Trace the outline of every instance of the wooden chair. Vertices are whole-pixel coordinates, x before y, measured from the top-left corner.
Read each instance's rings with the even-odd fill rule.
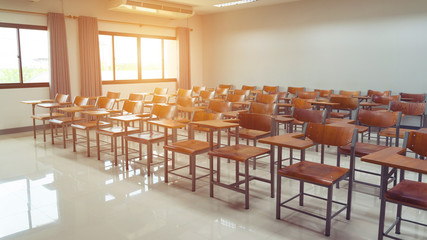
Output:
[[[50,113],[35,114],[30,116],[33,120],[40,120],[43,122],[43,132],[44,142],[46,142],[46,121],[50,120],[51,119],[64,116],[64,114],[56,112],[57,111],[53,111]],[[56,94],[55,98],[54,99],[54,103],[63,104],[65,105],[69,103],[67,102],[69,95],[65,94],[64,94]],[[36,132],[35,123],[35,121],[33,123],[33,131]],[[36,134],[33,135],[36,136]]]
[[[178,108],[178,112],[177,116],[175,120],[182,123],[187,123],[191,121],[191,114],[194,110],[193,108],[195,104],[196,98],[195,98],[188,96],[178,96],[176,99],[175,104]]]
[[[374,108],[372,109],[379,110],[387,109],[390,102],[396,101],[400,101],[400,95],[384,96],[386,95],[379,96],[381,95],[372,95],[371,97],[371,101],[374,103],[380,104],[381,105]],[[380,106],[382,106],[387,106],[386,108]]]
[[[215,92],[205,91],[204,90],[200,92],[198,101],[197,102],[199,107],[207,106],[210,100],[214,99],[215,95]]]
[[[185,178],[191,180],[192,184],[191,188],[194,193],[196,189],[196,180],[209,176],[209,173],[201,176],[196,176],[196,169],[199,168],[209,170],[209,168],[197,165],[196,162],[196,156],[208,152],[210,149],[210,144],[208,140],[206,141],[194,140],[194,130],[204,131],[209,132],[209,129],[206,129],[189,125],[188,140],[184,140],[175,142],[164,146],[165,151],[171,151],[175,153],[183,154],[189,156],[189,164],[177,168],[173,168],[165,172],[165,179],[168,179],[167,175],[171,174]],[[202,121],[219,119],[220,114],[201,112],[194,112],[193,116],[192,121]],[[189,176],[178,173],[178,171],[184,168],[189,168]]]
[[[407,219],[402,216],[403,207],[407,207],[414,208],[418,210],[427,210],[427,183],[405,179],[405,173],[408,171],[423,174],[427,174],[427,166],[423,160],[416,159],[399,155],[400,152],[405,152],[405,147],[411,150],[422,156],[427,156],[426,148],[427,142],[427,133],[415,131],[416,132],[406,133],[403,148],[389,149],[367,156],[365,161],[373,163],[380,164],[382,168],[382,186],[380,194],[381,201],[379,223],[378,239],[381,240],[385,237],[396,239],[401,239],[389,234],[394,228],[396,234],[400,234],[402,221],[422,226],[427,227],[426,223]],[[396,218],[392,225],[386,230],[384,229],[386,219],[385,215],[386,211],[386,203],[392,203],[397,204]],[[398,184],[391,188],[388,188],[387,176],[390,168],[394,171],[400,169],[400,179]],[[391,154],[385,151],[396,152]]]
[[[289,128],[289,132],[291,133],[295,130],[296,132],[296,126],[302,126],[305,122],[318,123],[325,124],[326,118],[326,110],[314,110],[293,106],[295,107],[292,107],[291,115],[294,119],[290,124]]]
[[[152,109],[154,105],[161,104],[167,104],[168,102],[169,97],[165,95],[154,95],[151,101],[144,101],[144,103],[143,107],[146,108]]]
[[[330,111],[330,117],[338,118],[342,118],[349,117],[349,119],[352,119],[352,115],[353,111],[357,109],[359,105],[359,102],[357,98],[350,97],[344,96],[334,96],[330,97],[330,102],[333,103],[339,103],[339,105],[337,106],[332,106],[332,109],[339,110],[336,112],[332,111],[331,113]],[[341,111],[346,111],[344,112],[339,112]]]
[[[229,89],[230,88],[216,88],[215,91],[215,98],[218,99],[225,99],[228,93]]]
[[[251,90],[256,90],[256,86],[252,86],[242,85],[242,88],[240,89],[244,90],[248,90],[253,91]]]
[[[319,97],[319,92],[313,91],[314,92],[298,91],[296,95],[298,97],[296,98],[307,99],[315,99]]]
[[[255,102],[263,103],[268,104],[272,104],[277,102],[277,94],[257,94],[255,97]]]
[[[407,116],[412,117],[420,117],[420,125],[415,127],[424,128],[424,121],[426,110],[426,102],[403,102],[393,101],[389,103],[388,110],[395,112],[402,112],[402,117],[407,119]],[[379,131],[380,136],[391,138],[396,136],[396,129],[391,127]],[[405,128],[399,127],[398,137],[402,140],[404,137],[406,132],[415,130],[411,128]]]
[[[226,98],[226,101],[231,103],[232,107],[232,111],[238,110],[242,110],[245,105],[241,102],[245,102],[246,98],[246,96],[245,95],[233,94],[228,94]]]
[[[136,93],[130,93],[129,96],[128,100],[133,101],[144,101],[145,97],[145,95],[144,94]]]
[[[268,86],[264,85],[263,87],[263,91],[267,94],[277,94],[279,91],[279,86]]]
[[[120,92],[115,92],[109,91],[106,93],[106,97],[108,98],[115,99],[119,99],[120,97]]]
[[[62,129],[63,147],[66,148],[66,138],[68,134],[68,126],[71,126],[72,123],[77,122],[84,120],[84,118],[80,117],[74,117],[75,113],[76,112],[70,112],[71,116],[68,116],[51,119],[49,120],[51,131],[51,141],[53,145],[54,143],[54,128],[61,127]],[[87,97],[76,96],[73,101],[73,106],[78,107],[86,106],[88,104],[89,98]]]
[[[235,89],[234,92],[235,95],[245,95],[246,98],[249,98],[251,91],[252,90],[246,89],[248,90],[239,89]]]
[[[177,91],[177,92],[176,96],[179,97],[177,96],[187,97],[191,97],[192,95],[192,90],[190,89],[185,89],[179,88]]]
[[[168,88],[158,88],[158,87],[154,89],[152,94],[155,95],[166,95],[168,91]]]
[[[372,95],[385,96],[390,96],[391,92],[390,90],[386,91],[380,91],[368,90],[367,94],[370,98]]]
[[[195,111],[192,116],[191,121],[192,122],[200,121],[213,120],[217,120],[222,118],[222,114],[220,113],[210,113],[202,111]],[[210,130],[209,128],[201,127],[197,125],[193,126],[191,127],[193,127],[193,131],[198,131],[205,132],[206,134],[206,141],[208,141],[208,135]]]
[[[205,91],[206,89],[206,87],[204,86],[193,86],[192,89],[193,96],[199,96],[201,91]]]
[[[233,85],[219,84],[218,88],[225,88],[229,90],[231,90],[233,87]]]
[[[117,137],[122,137],[122,155],[124,152],[124,146],[123,144],[125,135],[135,133],[141,129],[136,127],[117,125],[119,126],[114,126],[102,128],[96,128],[96,132],[97,152],[98,160],[100,160],[100,154],[101,150],[100,141],[100,135],[104,135],[110,137],[112,142],[112,147],[111,151],[114,151],[114,163],[117,167],[117,155],[118,157],[117,148],[118,146],[117,141]],[[137,114],[142,112],[143,106],[142,102],[134,101],[125,101],[122,107],[122,111],[126,113],[133,114]]]
[[[305,137],[311,140],[315,143],[339,147],[351,144],[352,148],[350,156],[352,160],[349,169],[309,161],[305,161],[305,152],[302,151],[301,161],[283,168],[278,167],[277,176],[276,211],[276,219],[281,219],[281,207],[283,207],[322,219],[326,221],[325,235],[329,237],[331,226],[331,219],[337,215],[342,211],[346,210],[346,219],[350,220],[351,215],[352,189],[353,184],[352,179],[353,172],[354,146],[357,140],[357,130],[351,127],[335,126],[324,125],[315,123],[309,123],[305,131]],[[308,196],[327,201],[326,210],[326,217],[315,215],[293,207],[286,205],[288,202],[299,197],[299,205],[304,206],[304,196]],[[282,202],[281,198],[282,192],[281,182],[283,177],[293,179],[300,182],[300,193],[287,200]],[[347,203],[333,201],[333,185],[346,178],[350,178],[347,194]],[[316,195],[309,194],[304,192],[304,182],[328,188],[327,198],[326,199]],[[332,215],[332,204],[333,202],[344,206]],[[278,166],[281,166],[281,159],[279,158]]]
[[[288,87],[287,92],[288,92],[288,96],[292,95],[296,96],[298,91],[303,91],[303,92],[305,91],[305,87]]]
[[[267,115],[276,115],[277,108],[276,110],[276,104],[270,104],[255,102],[251,102],[249,106],[248,111],[250,113],[262,114]]]
[[[332,90],[326,90],[316,89],[313,91],[318,92],[319,92],[319,97],[325,98],[329,98],[330,95],[334,93],[334,90],[330,89]]]
[[[209,101],[208,108],[207,106],[207,111],[213,113],[221,113],[230,112],[231,110],[231,104],[230,102],[214,101]]]
[[[146,151],[147,155],[147,159],[146,163],[147,169],[147,176],[150,177],[151,175],[151,168],[153,164],[160,164],[163,162],[154,163],[153,160],[154,153],[153,152],[153,144],[163,142],[165,138],[164,132],[154,131],[151,126],[147,131],[142,131],[125,136],[126,165],[126,169],[129,170],[129,145],[128,141],[135,142],[139,144],[139,159],[141,162],[143,158],[142,151],[142,144],[145,144],[147,149]],[[177,111],[177,105],[154,105],[150,114],[151,115],[144,120],[154,120],[167,119],[171,120],[175,118]],[[173,136],[167,136],[170,138]]]
[[[400,93],[401,98],[405,101],[416,102],[425,102],[426,100],[426,94],[419,94],[403,93],[404,92]]]
[[[71,124],[73,136],[73,152],[76,152],[77,134],[77,130],[84,130],[86,133],[87,156],[90,157],[90,130],[95,129],[96,129],[97,125],[97,121],[99,127],[106,127],[111,126],[111,122],[91,120],[89,118],[87,121]],[[115,99],[104,97],[98,97],[95,104],[95,109],[98,110],[109,110],[113,108],[115,101]]]
[[[353,97],[360,96],[360,91],[352,91],[340,90],[339,95],[347,96],[349,97]]]

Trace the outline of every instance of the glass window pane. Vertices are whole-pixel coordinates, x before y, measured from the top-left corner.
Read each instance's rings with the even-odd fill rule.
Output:
[[[18,58],[17,35],[17,30],[14,28],[4,28],[0,27],[0,83],[20,83],[19,64]]]
[[[137,37],[132,37],[114,36],[115,70],[116,80],[134,80],[138,79],[137,56]]]
[[[178,66],[177,61],[177,41],[175,40],[164,40],[164,54],[165,74],[165,78],[177,78],[177,70]]]
[[[162,44],[161,39],[141,38],[141,61],[142,75],[142,79],[158,79],[162,78]]]
[[[22,66],[23,80],[24,83],[31,83],[50,82],[49,61],[48,38],[48,33],[44,30],[40,30],[20,29],[21,55]]]
[[[103,81],[106,80],[114,80],[113,71],[113,53],[112,36],[110,35],[99,35],[100,60],[101,64],[101,78]]]

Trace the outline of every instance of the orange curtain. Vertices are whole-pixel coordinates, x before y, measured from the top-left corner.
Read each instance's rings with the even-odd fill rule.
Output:
[[[68,55],[65,22],[64,14],[58,13],[48,13],[47,22],[49,35],[50,51],[51,76],[50,85],[50,97],[54,98],[57,93],[66,94],[70,94],[70,85],[69,68]]]
[[[81,94],[81,96],[98,96],[102,95],[101,69],[99,48],[98,29],[98,23],[96,18],[83,16],[78,19],[79,35],[80,65]]]
[[[189,41],[190,41],[189,29],[187,28],[178,27],[176,31],[178,50],[179,59],[178,64],[179,65],[178,70],[178,88],[189,89],[191,89],[191,82],[190,59],[190,45]]]

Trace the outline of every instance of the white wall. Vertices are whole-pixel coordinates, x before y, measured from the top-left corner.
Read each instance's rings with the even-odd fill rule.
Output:
[[[219,83],[232,83],[239,88],[242,84],[259,86],[268,85],[279,85],[284,92],[288,86],[304,86],[310,88],[355,90],[359,89],[365,91],[369,89],[384,90],[392,90],[395,94],[402,91],[416,93],[427,93],[427,0],[361,0],[353,1],[331,0],[302,0],[297,2],[266,7],[211,15],[203,17],[203,51],[204,82],[212,88]]]
[[[195,16],[188,20],[175,20],[111,11],[107,10],[107,1],[103,0],[43,0],[37,3],[31,2],[27,0],[1,0],[0,4],[0,8],[39,12],[41,13],[54,12],[64,13],[65,15],[98,17],[96,18],[100,19],[133,22],[175,27],[176,26],[188,27],[194,30],[190,33],[191,55],[191,73],[194,84],[200,85],[202,81],[202,42],[201,17]],[[42,99],[49,98],[48,88],[29,88],[27,89],[0,89],[0,106],[2,113],[0,119],[0,130],[30,126],[33,124],[30,118],[31,106],[18,103],[23,100]],[[75,96],[80,94],[79,45],[78,40],[78,23],[76,19],[66,18],[67,41],[68,47],[71,88],[71,95]],[[164,36],[175,36],[175,31],[171,29],[159,28],[127,24],[111,23],[99,21],[99,31],[106,31],[145,34]],[[109,85],[103,85],[103,93],[109,90],[117,91],[121,91],[124,98],[132,92],[147,92],[151,91],[156,87],[168,87],[170,92],[175,91],[176,83],[160,83]],[[18,13],[9,13],[0,11],[0,22],[39,25],[47,25],[47,21],[46,16],[36,15],[30,15]],[[42,112],[43,110],[37,108],[37,112]]]

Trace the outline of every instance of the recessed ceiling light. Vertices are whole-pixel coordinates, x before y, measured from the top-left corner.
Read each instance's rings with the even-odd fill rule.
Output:
[[[258,1],[259,0],[242,0],[238,1],[231,2],[219,4],[213,5],[216,7],[225,7],[237,5],[248,3],[250,3]]]

